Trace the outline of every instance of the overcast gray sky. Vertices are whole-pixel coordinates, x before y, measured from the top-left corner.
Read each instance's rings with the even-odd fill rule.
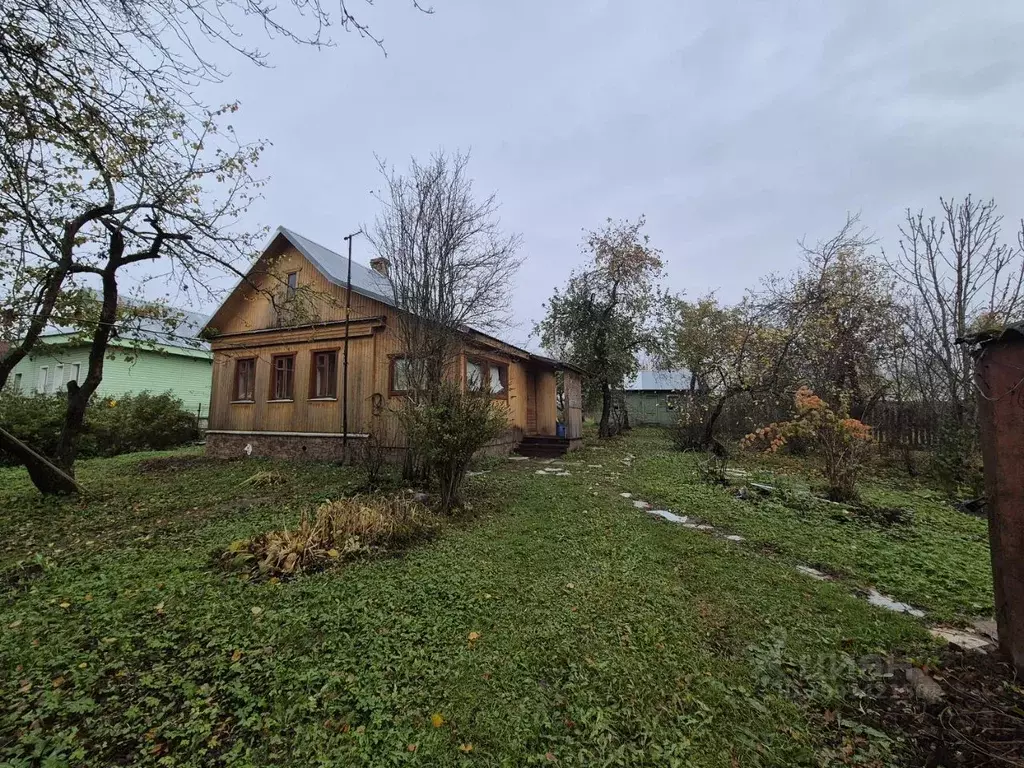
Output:
[[[249,211],[252,225],[286,226],[340,251],[343,235],[372,220],[378,206],[370,191],[379,188],[374,152],[401,167],[439,147],[472,150],[471,170],[480,193],[497,191],[505,228],[523,234],[525,250],[513,304],[519,325],[509,340],[525,342],[545,300],[580,261],[580,230],[599,226],[605,217],[647,216],[651,239],[665,254],[668,287],[695,296],[716,288],[726,300],[735,300],[764,273],[796,267],[799,237],[814,239],[835,232],[850,209],[887,244],[894,245],[903,208],[936,207],[939,194],[995,196],[1005,216],[1007,240],[1024,210],[1021,186],[1024,8],[1018,0],[999,2],[683,2],[672,0],[635,2],[434,0],[435,14],[421,15],[402,0],[381,0],[371,8],[350,0],[385,41],[389,56],[353,34],[337,33],[337,48],[316,51],[281,42],[263,44],[275,66],[262,70],[235,60],[227,84],[209,90],[209,100],[239,99],[243,106],[233,122],[244,138],[267,137],[272,143],[260,168],[271,179],[263,200]],[[356,243],[356,261],[369,261],[366,241]]]

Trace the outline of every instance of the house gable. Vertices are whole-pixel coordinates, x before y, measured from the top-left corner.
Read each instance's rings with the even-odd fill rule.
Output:
[[[331,257],[342,259],[338,255],[282,228],[278,230],[261,256],[214,314],[206,329],[213,337],[316,323],[341,322],[345,317],[346,289],[344,280],[339,280],[338,271],[348,267],[327,261]],[[379,282],[368,287],[367,268],[353,263],[352,319],[384,316],[388,312]],[[288,298],[288,276],[291,272],[298,276],[294,297]]]

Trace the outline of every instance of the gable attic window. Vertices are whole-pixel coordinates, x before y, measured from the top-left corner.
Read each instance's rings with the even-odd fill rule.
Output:
[[[298,272],[292,272],[287,274],[287,280],[286,299],[289,300],[293,299],[296,295],[298,282]]]
[[[337,399],[337,350],[327,350],[312,352],[312,369],[310,379],[310,399]]]
[[[295,353],[283,355],[276,355],[272,356],[271,375],[271,387],[272,401],[293,401],[294,395]]]
[[[254,400],[255,380],[255,358],[236,359],[235,368],[235,381],[234,402],[251,402]]]
[[[508,399],[508,366],[502,363],[483,359],[476,359],[466,357],[466,387],[469,392],[481,392],[488,391],[493,398]]]

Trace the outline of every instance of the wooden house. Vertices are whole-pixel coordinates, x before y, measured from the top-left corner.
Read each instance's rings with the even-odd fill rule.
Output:
[[[354,453],[371,434],[391,449],[405,447],[395,410],[404,394],[407,361],[396,326],[396,313],[385,260],[374,259],[369,269],[283,227],[278,229],[247,275],[212,316],[206,330],[214,356],[207,452],[219,456],[257,455],[338,459]],[[580,370],[467,328],[456,374],[463,387],[489,381],[493,398],[508,410],[510,429],[488,447],[489,452],[506,453],[518,449],[567,450],[581,441],[582,404]],[[348,349],[347,388],[342,383],[345,345]],[[557,381],[562,379],[564,393],[560,417]],[[350,322],[345,325],[346,303],[351,303]]]

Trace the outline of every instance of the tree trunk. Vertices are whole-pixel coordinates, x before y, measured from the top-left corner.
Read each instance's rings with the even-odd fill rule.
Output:
[[[720,397],[715,407],[708,417],[703,435],[701,447],[707,449],[712,443],[714,439],[714,431],[716,423],[723,411],[727,401],[732,395],[728,392]]]
[[[118,289],[116,278],[116,267],[107,266],[102,275],[103,289],[101,311],[90,349],[88,371],[85,379],[81,385],[73,381],[68,382],[67,405],[61,434],[54,456],[56,463],[73,476],[73,467],[89,401],[102,381],[103,367],[109,341],[117,321]],[[123,241],[111,243],[112,254],[119,258],[123,249]]]
[[[618,392],[618,402],[619,400],[622,415],[621,420],[621,431],[627,431],[631,430],[631,425],[629,419],[629,415],[628,410],[623,392]]]
[[[0,448],[21,461],[26,468],[33,483],[40,492],[47,495],[64,495],[83,491],[72,476],[68,474],[30,447],[5,430],[0,429]]]
[[[54,456],[54,460],[60,467],[73,476],[74,472],[74,463],[77,455],[78,439],[83,427],[89,396],[83,394],[85,390],[72,380],[68,382],[67,402],[64,421]]]
[[[602,381],[602,409],[601,418],[599,424],[599,437],[611,437],[611,428],[610,424],[612,401],[612,396],[610,384],[606,381]]]

